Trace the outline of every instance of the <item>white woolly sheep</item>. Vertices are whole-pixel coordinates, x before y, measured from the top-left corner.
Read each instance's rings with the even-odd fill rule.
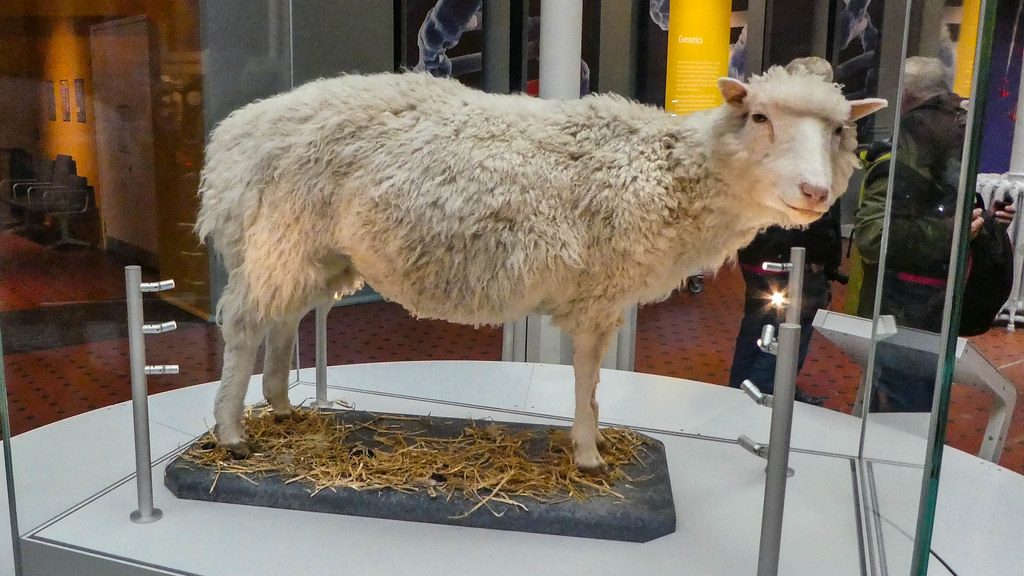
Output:
[[[600,362],[627,306],[665,298],[687,276],[716,269],[768,224],[805,225],[818,218],[845,188],[855,166],[852,122],[885,106],[885,100],[846,101],[839,87],[807,72],[774,68],[746,83],[726,78],[718,82],[726,102],[716,109],[681,117],[613,95],[592,95],[576,101],[545,101],[521,95],[493,95],[418,73],[347,76],[317,81],[235,111],[214,130],[207,148],[197,229],[223,257],[230,278],[219,305],[225,347],[222,379],[214,407],[218,441],[241,458],[250,452],[241,424],[243,400],[260,342],[266,337],[263,391],[276,416],[292,415],[286,383],[296,325],[308,310],[359,288],[365,282],[415,315],[475,325],[504,323],[541,310],[573,337],[576,401],[572,438],[576,464],[583,469],[603,468],[595,397]]]

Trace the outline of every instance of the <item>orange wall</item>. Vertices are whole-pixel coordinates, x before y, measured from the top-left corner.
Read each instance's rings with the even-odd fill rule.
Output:
[[[0,10],[0,18],[10,11],[22,15],[44,18],[35,34],[12,34],[18,44],[5,43],[0,58],[0,75],[20,73],[34,76],[41,81],[53,80],[58,120],[50,122],[45,101],[39,106],[38,145],[34,151],[50,159],[58,153],[72,155],[77,162],[78,174],[86,176],[95,190],[97,202],[102,203],[103,190],[98,171],[93,103],[93,88],[89,46],[89,24],[96,22],[99,17],[113,18],[147,13],[154,25],[154,32],[161,37],[161,44],[173,50],[198,49],[197,15],[198,7],[196,0],[169,2],[165,0],[77,0],[71,3],[64,0],[15,0]],[[85,86],[87,123],[77,122],[74,83],[75,78],[83,78]],[[61,117],[60,80],[68,80],[72,115],[70,122],[64,122]]]
[[[76,158],[78,171],[93,186],[99,203],[104,201],[104,185],[99,176],[92,65],[90,53],[90,25],[109,20],[146,14],[158,49],[151,63],[155,70],[174,76],[198,75],[199,34],[198,29],[199,0],[0,0],[0,146],[27,148],[38,160],[65,153]],[[158,227],[160,248],[159,260],[160,270],[180,280],[189,289],[176,292],[177,304],[206,318],[209,314],[209,276],[205,251],[192,232],[178,223],[194,221],[196,206],[196,174],[175,162],[183,154],[190,155],[195,163],[202,164],[202,118],[191,118],[182,127],[164,126],[164,135],[157,130],[156,170],[164,177],[157,180],[157,193],[161,211],[157,222],[143,224]],[[78,123],[74,79],[84,80],[87,122]],[[68,80],[71,115],[70,122],[63,122],[60,101],[60,80]],[[104,235],[91,220],[83,230],[73,228],[72,235],[98,242]],[[50,122],[44,82],[52,80],[58,119]],[[20,122],[3,119],[4,113],[15,114]]]
[[[41,108],[40,121],[40,153],[49,159],[58,154],[69,154],[76,160],[78,174],[86,177],[95,190],[98,203],[102,201],[102,183],[99,178],[96,151],[96,138],[93,105],[92,76],[89,49],[88,26],[78,25],[72,19],[58,19],[49,24],[40,36],[41,81],[53,80],[57,112],[57,121],[50,121],[45,99]],[[77,122],[77,105],[74,84],[75,79],[84,79],[86,102],[87,123]],[[63,121],[60,94],[60,80],[67,80],[69,88],[71,115],[70,122]]]

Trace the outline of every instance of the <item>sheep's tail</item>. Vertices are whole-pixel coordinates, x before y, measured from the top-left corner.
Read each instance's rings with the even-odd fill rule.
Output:
[[[277,159],[275,149],[259,144],[267,138],[254,138],[247,123],[229,117],[212,134],[199,186],[200,206],[194,230],[200,239],[211,245],[222,258],[229,278],[225,290],[218,300],[215,316],[218,323],[231,322],[237,318],[259,322],[287,317],[304,306],[324,286],[326,271],[312,263],[310,253],[314,247],[318,221],[275,176],[272,169]],[[290,213],[295,218],[282,221],[280,213]]]
[[[205,164],[201,173],[198,193],[200,198],[200,205],[194,229],[201,243],[209,243],[223,255],[231,246],[223,240],[230,235],[232,222],[235,218],[240,207],[236,205],[242,200],[241,182],[233,182],[235,176],[223,157],[228,155],[227,151],[218,146],[216,130],[207,149]]]
[[[225,261],[238,261],[240,257],[240,251],[232,249],[231,243],[225,241],[226,232],[231,225],[231,210],[226,206],[224,195],[216,188],[210,186],[210,182],[208,168],[204,168],[199,189],[200,199],[200,207],[194,227],[194,232],[198,236],[200,243],[209,245],[217,251]],[[228,300],[227,294],[217,299],[214,320],[219,326],[222,322],[224,310]]]
[[[205,162],[200,177],[199,189],[200,205],[194,229],[201,243],[210,245],[222,258],[229,275],[229,286],[239,282],[231,282],[244,259],[244,239],[247,228],[259,206],[258,194],[250,194],[250,189],[260,185],[252,181],[254,170],[250,164],[253,158],[238,149],[240,144],[252,140],[245,135],[246,126],[235,118],[233,113],[214,130],[206,149]],[[214,317],[219,325],[222,321],[225,309],[242,294],[231,294],[229,289],[219,298]]]

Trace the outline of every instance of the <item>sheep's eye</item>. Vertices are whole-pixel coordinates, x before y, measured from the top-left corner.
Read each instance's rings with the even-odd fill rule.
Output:
[[[843,131],[844,127],[843,125],[839,125],[834,131],[834,134],[837,135],[841,135]]]
[[[756,123],[763,123],[768,121],[768,118],[765,114],[755,113],[750,116],[751,120]]]

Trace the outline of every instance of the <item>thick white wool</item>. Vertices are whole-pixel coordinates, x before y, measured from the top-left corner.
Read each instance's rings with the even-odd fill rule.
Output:
[[[577,101],[544,101],[520,95],[491,95],[467,88],[457,82],[409,73],[343,77],[313,82],[281,95],[248,105],[229,116],[212,134],[201,184],[202,205],[196,228],[222,253],[230,276],[222,306],[257,323],[301,314],[325,294],[352,292],[365,280],[387,298],[399,302],[416,315],[472,324],[493,324],[513,320],[535,309],[551,313],[556,323],[571,333],[618,326],[622,307],[665,297],[687,275],[716,269],[764,225],[793,224],[783,212],[752,198],[765,176],[756,150],[744,150],[736,136],[744,127],[743,107],[728,106],[682,118],[611,95],[592,95]],[[836,86],[817,77],[774,69],[750,82],[750,101],[839,123],[845,122],[851,108]],[[834,194],[841,193],[853,168],[852,144],[848,136],[830,151]]]

